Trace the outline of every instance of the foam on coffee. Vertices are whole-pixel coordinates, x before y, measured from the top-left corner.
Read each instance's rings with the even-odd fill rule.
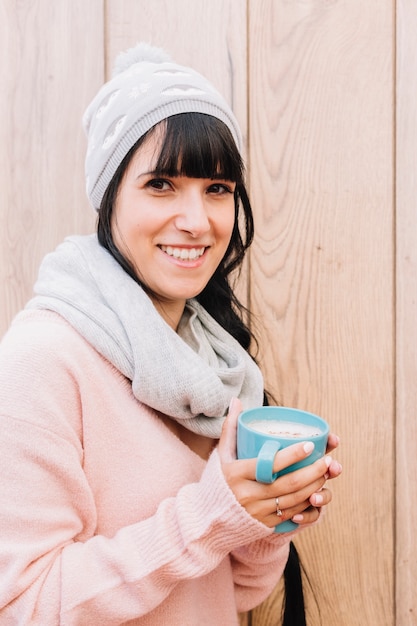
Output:
[[[296,422],[277,420],[273,419],[269,420],[264,419],[262,420],[254,420],[247,423],[248,427],[254,430],[268,435],[295,438],[308,438],[321,435],[320,429],[315,426]]]

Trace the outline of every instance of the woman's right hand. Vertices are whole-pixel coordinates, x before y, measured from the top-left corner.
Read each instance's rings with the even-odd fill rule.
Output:
[[[328,456],[320,459],[311,465],[281,476],[271,484],[258,483],[255,478],[256,468],[256,459],[236,460],[237,417],[243,409],[239,400],[233,398],[223,429],[219,444],[219,453],[225,478],[239,503],[256,519],[271,528],[297,515],[298,524],[310,524],[318,519],[321,508],[331,501],[332,495],[329,489],[325,488],[326,478],[338,476],[342,468]],[[276,454],[273,472],[280,472],[286,467],[309,456],[314,448],[307,442],[300,442],[283,449]],[[282,511],[282,515],[277,517],[277,508]],[[319,493],[318,503],[313,502]],[[277,497],[279,502],[279,508],[277,504]]]

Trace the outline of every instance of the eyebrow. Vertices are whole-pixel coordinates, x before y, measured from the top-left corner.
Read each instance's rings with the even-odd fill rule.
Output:
[[[161,174],[156,171],[145,171],[147,172],[142,172],[138,174],[135,178],[136,181],[142,177],[149,176],[156,176]]]

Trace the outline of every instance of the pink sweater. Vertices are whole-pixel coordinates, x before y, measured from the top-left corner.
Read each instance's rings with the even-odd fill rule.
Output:
[[[1,625],[57,625],[108,626],[112,625],[231,626],[238,624],[237,612],[247,611],[268,596],[282,573],[287,558],[290,535],[276,535],[244,511],[224,480],[216,449],[206,463],[182,443],[164,424],[154,411],[139,403],[132,394],[130,383],[57,314],[45,311],[23,311],[16,319],[0,346],[0,621]]]

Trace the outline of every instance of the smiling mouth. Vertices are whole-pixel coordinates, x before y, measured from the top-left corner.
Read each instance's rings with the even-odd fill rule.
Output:
[[[184,248],[167,246],[161,245],[160,249],[168,255],[177,259],[186,260],[194,260],[200,258],[204,253],[207,247],[191,248]]]

